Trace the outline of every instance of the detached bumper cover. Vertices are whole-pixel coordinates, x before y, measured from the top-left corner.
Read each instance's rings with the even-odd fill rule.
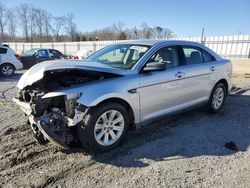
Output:
[[[67,149],[69,148],[70,143],[75,141],[74,137],[71,132],[71,130],[67,125],[67,121],[63,115],[55,112],[52,112],[37,118],[32,115],[32,110],[30,104],[26,102],[23,102],[16,98],[13,98],[13,101],[20,107],[22,111],[29,116],[29,121],[31,125],[31,126],[35,125],[43,135],[45,138],[52,142],[56,145],[62,148]]]
[[[48,124],[44,121],[42,120],[36,123],[37,126],[46,139],[47,139],[51,142],[60,147],[65,149],[69,149],[68,143],[69,139],[72,141],[73,138],[71,137],[72,138],[68,138],[68,134],[67,133],[69,130],[64,127],[56,127],[52,124]]]

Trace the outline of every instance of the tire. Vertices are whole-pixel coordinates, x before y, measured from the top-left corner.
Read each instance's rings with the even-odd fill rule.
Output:
[[[79,140],[83,146],[96,153],[100,153],[109,151],[118,146],[121,141],[124,137],[128,129],[129,125],[129,116],[127,111],[125,107],[118,103],[106,103],[99,106],[97,106],[89,110],[84,119],[82,124],[77,126],[77,131]]]
[[[3,63],[0,67],[1,75],[8,77],[13,75],[15,72],[15,68],[12,64],[6,63],[4,65]]]
[[[215,113],[220,112],[224,104],[224,103],[226,96],[226,88],[224,84],[222,83],[218,83],[213,89],[210,95],[210,96],[208,104],[208,109],[211,113]]]

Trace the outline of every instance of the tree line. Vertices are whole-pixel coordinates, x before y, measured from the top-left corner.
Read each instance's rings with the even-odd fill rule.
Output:
[[[170,29],[159,26],[151,27],[146,24],[148,23],[143,23],[138,27],[130,28],[126,28],[125,24],[121,22],[117,23],[113,23],[111,26],[101,29],[89,32],[79,31],[75,22],[73,13],[67,13],[66,15],[58,16],[54,16],[46,10],[39,8],[37,8],[27,4],[21,4],[14,8],[7,8],[4,4],[0,2],[0,42],[58,42],[81,41],[111,40],[141,39],[164,38],[170,38],[176,36]]]

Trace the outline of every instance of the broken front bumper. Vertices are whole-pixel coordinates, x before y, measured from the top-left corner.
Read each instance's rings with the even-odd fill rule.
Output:
[[[31,115],[32,111],[31,107],[29,103],[23,102],[16,98],[13,98],[13,101],[20,107],[22,111],[24,111],[25,114],[30,115]]]
[[[73,118],[72,119],[66,116],[62,113],[57,112],[53,112],[53,111],[45,114],[39,117],[34,117],[32,113],[32,109],[29,103],[20,101],[19,99],[15,98],[13,98],[13,100],[29,118],[29,123],[35,135],[40,134],[41,134],[48,140],[52,142],[56,145],[62,148],[67,149],[70,147],[71,143],[77,142],[77,139],[74,133],[74,127],[81,121],[84,116],[86,112],[86,108],[82,108],[84,107],[82,105],[80,109],[75,109],[75,114]]]

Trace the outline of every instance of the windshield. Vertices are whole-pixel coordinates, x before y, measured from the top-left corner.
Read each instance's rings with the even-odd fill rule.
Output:
[[[25,56],[31,56],[36,55],[34,54],[38,51],[36,49],[33,49],[29,50],[23,53],[22,55]]]
[[[95,53],[87,58],[89,60],[94,61],[108,65],[112,67],[123,69],[131,69],[144,54],[150,47],[150,46],[143,45],[123,44],[119,44],[115,45],[112,45],[104,48]]]

